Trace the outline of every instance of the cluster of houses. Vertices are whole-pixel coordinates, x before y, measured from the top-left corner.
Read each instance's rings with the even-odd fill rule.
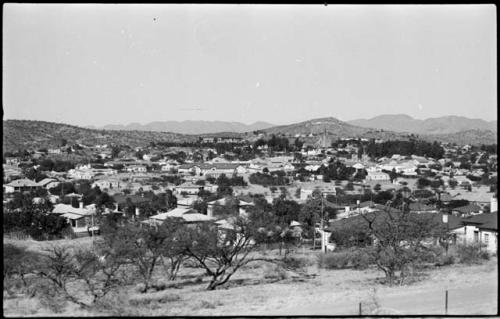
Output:
[[[168,189],[178,196],[179,207],[173,210],[159,213],[148,218],[147,223],[154,224],[170,217],[182,218],[186,223],[209,222],[219,222],[227,227],[227,222],[218,220],[213,213],[213,207],[224,202],[224,198],[216,202],[208,203],[207,216],[196,212],[192,207],[198,193],[202,190],[216,192],[218,186],[207,182],[207,179],[234,175],[243,176],[247,181],[250,174],[282,171],[291,177],[300,168],[310,172],[310,180],[301,183],[297,199],[303,202],[312,196],[314,190],[319,189],[323,195],[337,195],[337,189],[334,182],[323,183],[323,177],[317,173],[320,167],[327,166],[333,159],[342,161],[346,167],[352,167],[357,171],[366,171],[365,181],[383,184],[391,181],[390,172],[394,172],[400,176],[408,178],[416,178],[426,173],[430,173],[444,182],[444,187],[449,186],[451,180],[455,180],[459,186],[474,183],[467,176],[482,177],[486,172],[483,165],[477,161],[466,168],[456,158],[457,154],[463,154],[468,149],[447,146],[444,158],[435,159],[418,156],[403,156],[397,155],[375,159],[370,158],[365,154],[359,155],[359,148],[348,143],[344,148],[330,148],[326,147],[304,148],[301,152],[302,158],[282,153],[278,153],[248,160],[229,160],[211,148],[200,150],[184,148],[185,159],[179,160],[161,153],[147,151],[138,158],[124,158],[110,160],[110,147],[106,145],[96,145],[92,149],[96,156],[107,161],[96,166],[92,164],[79,165],[65,172],[44,172],[50,177],[37,182],[24,178],[22,171],[19,167],[22,161],[18,158],[5,158],[3,167],[4,177],[4,194],[10,195],[16,192],[30,191],[40,188],[50,189],[62,182],[80,180],[88,180],[95,186],[112,194],[118,207],[109,213],[123,214],[119,209],[128,200],[138,203],[145,199],[138,195],[124,195],[123,191],[153,190],[159,192],[166,189],[154,189],[152,179],[166,176],[183,178],[183,182],[169,185]],[[456,241],[474,242],[479,241],[496,250],[496,198],[487,206],[482,203],[474,203],[454,209],[449,217],[450,232],[456,233]],[[91,205],[74,208],[70,205],[61,204],[56,202],[53,212],[68,219],[75,233],[84,234],[99,228],[92,221],[96,209]],[[341,223],[362,213],[379,211],[384,208],[372,202],[363,202],[356,205],[339,205],[330,203],[337,211],[338,219],[331,223]],[[410,208],[411,212],[441,214],[435,206],[415,201]],[[243,143],[239,138],[219,138],[205,137],[201,143]],[[241,214],[245,214],[245,208],[252,204],[246,201],[240,200],[239,207]],[[193,160],[195,152],[202,152],[203,161]],[[208,160],[206,155],[209,151],[218,156]],[[496,164],[496,155],[490,155],[488,161]],[[444,195],[440,201],[452,200]],[[267,148],[263,146],[261,150],[267,155]],[[479,159],[485,154],[479,153]]]

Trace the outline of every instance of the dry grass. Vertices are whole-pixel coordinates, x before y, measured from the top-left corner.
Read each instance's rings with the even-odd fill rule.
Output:
[[[497,282],[497,262],[495,257],[481,265],[453,265],[430,270],[424,279],[407,286],[388,287],[381,284],[379,279],[384,275],[374,268],[358,271],[349,269],[335,270],[320,269],[315,263],[305,266],[302,274],[282,269],[273,264],[263,263],[250,264],[232,277],[228,285],[214,291],[207,291],[208,277],[203,276],[203,270],[198,268],[182,268],[178,279],[173,283],[160,280],[162,274],[157,274],[156,278],[164,290],[142,294],[134,291],[134,286],[127,286],[105,298],[91,310],[82,310],[69,302],[58,314],[37,298],[18,297],[10,299],[4,298],[4,314],[12,316],[45,316],[64,315],[93,316],[97,315],[126,316],[205,315],[209,316],[230,315],[281,315],[306,314],[328,315],[333,304],[340,315],[357,314],[359,302],[363,302],[366,314],[400,314],[402,309],[390,304],[394,299],[403,295],[410,301],[412,294],[419,294],[447,289],[464,289]],[[482,304],[476,309],[478,313],[488,313],[496,309],[496,305]],[[318,252],[306,251],[304,255],[300,249],[297,257],[315,260]],[[456,308],[467,313],[468,307]],[[274,252],[268,252],[268,257],[278,254]],[[196,282],[196,278],[202,278],[203,282]]]

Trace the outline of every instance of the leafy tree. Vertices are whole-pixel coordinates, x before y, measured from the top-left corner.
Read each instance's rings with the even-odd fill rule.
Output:
[[[417,186],[420,190],[421,189],[431,186],[431,181],[425,178],[422,177],[417,180]]]
[[[352,182],[348,182],[345,187],[345,189],[349,191],[353,191],[354,190],[354,186]]]
[[[236,216],[240,215],[239,214],[239,201],[237,198],[231,197],[227,196],[229,197],[225,197],[225,202],[223,205],[219,204],[216,203],[213,207],[213,215],[218,217],[221,218],[228,218]]]
[[[208,206],[206,201],[204,200],[198,200],[193,203],[192,208],[199,212],[199,213],[207,215],[207,208]]]
[[[277,219],[278,225],[288,225],[294,220],[299,220],[299,214],[301,207],[296,201],[290,200],[285,199],[280,197],[273,200],[272,206],[272,210]]]
[[[455,187],[458,186],[458,182],[454,179],[450,179],[448,182],[449,186],[453,189],[457,188]]]

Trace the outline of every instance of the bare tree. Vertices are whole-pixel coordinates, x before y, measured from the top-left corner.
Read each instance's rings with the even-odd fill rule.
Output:
[[[378,268],[383,271],[389,284],[394,284],[397,280],[401,285],[407,276],[411,266],[419,265],[428,250],[426,243],[428,239],[442,236],[443,229],[436,219],[434,214],[424,214],[410,213],[406,205],[402,204],[402,211],[391,207],[390,200],[384,210],[375,212],[367,213],[361,215],[366,223],[369,235],[374,239],[373,256]],[[399,277],[396,275],[399,271]]]
[[[224,227],[219,227],[214,224],[204,224],[195,226],[188,231],[184,240],[186,254],[198,262],[201,267],[205,269],[208,275],[212,278],[206,290],[213,290],[222,285],[228,282],[231,277],[243,266],[251,262],[260,261],[277,262],[277,260],[259,257],[255,254],[252,254],[261,243],[262,235],[271,237],[276,235],[276,230],[272,223],[267,222],[260,218],[255,218],[251,212],[249,219],[241,217],[235,218]]]

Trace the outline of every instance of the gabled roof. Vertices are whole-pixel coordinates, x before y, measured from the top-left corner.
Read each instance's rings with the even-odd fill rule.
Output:
[[[175,187],[177,188],[200,188],[204,186],[202,185],[198,185],[191,182],[186,182],[181,184],[177,186]]]
[[[90,205],[83,208],[76,208],[71,205],[63,204],[55,204],[52,213],[57,214],[62,214],[62,216],[71,219],[77,219],[95,214],[95,206],[90,206]]]
[[[52,182],[56,182],[58,181],[52,178],[46,178],[38,182],[38,185],[43,186],[44,186]]]
[[[193,212],[197,213],[197,211],[193,209],[189,208],[176,208],[168,212],[158,214],[150,217],[152,219],[160,220],[164,220],[167,218],[182,218],[184,214],[188,213]]]
[[[202,222],[211,221],[215,219],[203,214],[198,213],[196,210],[187,208],[176,208],[166,213],[161,213],[150,217],[150,219],[157,221],[163,221],[169,218],[182,218],[186,222],[190,223],[197,222]]]
[[[497,218],[497,212],[492,212],[494,213],[484,213],[465,218],[462,219],[463,224],[467,225],[472,224],[470,225],[475,225],[479,228],[482,229],[497,230],[498,229]]]
[[[220,205],[224,205],[226,204],[227,198],[222,198],[206,203],[209,205],[214,205],[216,204]],[[238,199],[238,206],[254,206],[254,204],[252,203],[241,200]]]
[[[457,211],[463,214],[468,214],[474,212],[478,212],[482,210],[483,210],[480,206],[473,204],[468,204],[468,205],[460,207],[453,209],[453,211]]]
[[[39,185],[39,184],[32,180],[28,179],[19,179],[13,181],[8,184],[6,184],[6,186],[17,187],[38,187]]]

